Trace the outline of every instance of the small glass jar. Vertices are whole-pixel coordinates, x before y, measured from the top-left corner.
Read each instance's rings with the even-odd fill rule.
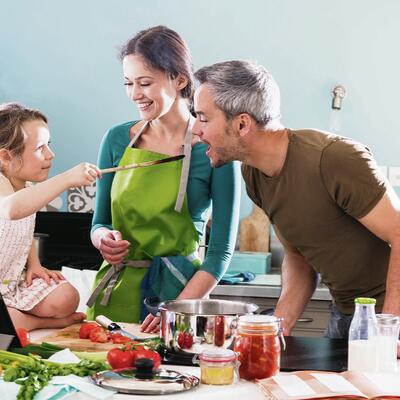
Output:
[[[240,317],[238,323],[238,330],[235,342],[234,349],[238,356],[239,364],[239,377],[247,380],[262,379],[273,376],[279,373],[281,347],[279,337],[284,345],[284,341],[280,326],[280,319],[274,316],[266,315],[246,315]]]
[[[376,361],[375,362],[375,372],[393,373],[397,373],[398,368],[397,361],[397,345],[399,337],[400,321],[400,317],[390,314],[377,314],[376,317],[377,322],[376,335],[373,341],[375,348]]]
[[[198,356],[201,372],[201,383],[211,385],[228,385],[233,383],[234,379],[234,375],[237,357],[235,353],[232,350],[224,349],[213,350],[205,350]]]

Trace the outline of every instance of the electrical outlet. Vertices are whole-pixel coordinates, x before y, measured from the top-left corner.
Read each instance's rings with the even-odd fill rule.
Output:
[[[388,171],[388,175],[389,181],[393,187],[400,187],[400,167],[389,167]]]

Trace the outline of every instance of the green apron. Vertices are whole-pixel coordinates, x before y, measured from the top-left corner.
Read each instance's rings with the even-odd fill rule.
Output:
[[[96,276],[95,288],[87,304],[89,308],[87,312],[88,319],[92,319],[101,314],[115,321],[128,322],[139,322],[141,313],[141,282],[156,259],[167,270],[159,275],[162,279],[173,280],[173,290],[165,296],[175,299],[195,270],[194,266],[200,265],[197,253],[199,238],[188,209],[186,191],[190,162],[192,134],[189,122],[183,147],[185,156],[182,160],[146,167],[120,171],[115,174],[111,190],[111,208],[113,229],[120,231],[123,239],[130,242],[130,251],[121,264],[111,265],[104,261]],[[148,124],[147,122],[134,137],[122,156],[119,166],[165,158],[171,156],[133,147],[135,143]],[[191,268],[189,275],[176,269],[167,257],[179,255],[187,259]],[[163,282],[158,282],[159,287],[163,287]]]

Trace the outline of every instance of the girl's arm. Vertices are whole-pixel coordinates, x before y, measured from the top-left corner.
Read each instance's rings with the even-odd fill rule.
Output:
[[[86,185],[90,185],[94,182],[96,177],[101,176],[100,170],[94,165],[87,163],[82,163],[67,171],[35,185],[10,193],[9,188],[6,187],[5,181],[9,181],[4,177],[2,177],[2,184],[0,190],[0,215],[7,219],[14,220],[23,218],[33,214],[45,206],[65,190],[71,187]]]

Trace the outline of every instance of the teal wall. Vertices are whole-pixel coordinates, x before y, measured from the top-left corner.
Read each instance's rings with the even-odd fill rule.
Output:
[[[398,151],[400,144],[399,94],[400,90],[400,53],[397,49],[400,37],[400,0],[338,0],[334,1],[312,0],[185,0],[110,1],[102,0],[39,0],[2,0],[0,10],[0,102],[16,100],[41,109],[49,116],[53,145],[56,155],[52,174],[60,172],[83,160],[95,162],[99,143],[104,132],[111,125],[138,117],[136,109],[125,96],[120,64],[116,56],[118,46],[140,29],[159,24],[165,24],[181,33],[187,41],[192,51],[196,67],[222,60],[237,58],[253,59],[263,64],[273,73],[281,88],[283,121],[286,126],[329,129],[331,96],[330,91],[335,84],[342,84],[349,90],[339,114],[342,133],[368,144],[381,165],[399,166]],[[244,195],[241,215],[248,213],[251,204]]]

